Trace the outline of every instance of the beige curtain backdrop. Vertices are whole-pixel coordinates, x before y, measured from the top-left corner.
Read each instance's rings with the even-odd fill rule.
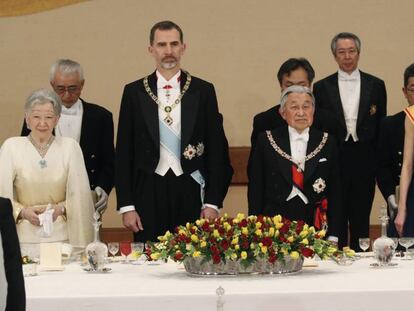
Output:
[[[401,92],[403,71],[408,64],[414,62],[413,21],[414,2],[410,0],[391,1],[385,0],[364,0],[332,1],[314,0],[280,1],[214,0],[206,1],[180,0],[170,1],[102,0],[89,1],[29,15],[0,18],[0,144],[8,137],[19,135],[23,117],[23,104],[26,96],[34,89],[48,86],[48,74],[51,63],[58,58],[65,57],[79,61],[84,66],[86,81],[82,98],[104,106],[113,112],[114,120],[117,126],[120,99],[124,85],[154,70],[153,61],[147,51],[149,29],[155,22],[169,18],[182,26],[188,49],[183,59],[183,66],[192,73],[214,83],[216,87],[221,112],[224,116],[226,132],[231,146],[248,146],[253,116],[275,104],[280,93],[276,78],[277,69],[283,61],[290,57],[307,57],[316,70],[316,81],[337,70],[329,48],[331,38],[337,33],[343,31],[356,32],[362,39],[360,69],[380,77],[385,81],[388,93],[388,114],[393,114],[404,108],[406,104]],[[246,187],[232,187],[225,203],[225,209],[233,212],[246,209]],[[115,212],[114,194],[103,224],[108,227],[120,226],[120,218]],[[377,195],[371,222],[377,223],[377,211],[383,199]]]

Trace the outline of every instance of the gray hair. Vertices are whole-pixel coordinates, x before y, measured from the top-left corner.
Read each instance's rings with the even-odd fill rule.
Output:
[[[60,116],[62,108],[62,103],[60,97],[54,92],[47,89],[40,89],[32,92],[27,98],[24,107],[25,114],[28,115],[30,114],[34,106],[38,104],[42,105],[43,104],[51,103],[53,107],[54,113],[56,116]]]
[[[354,41],[359,55],[361,48],[361,41],[358,36],[352,33],[348,32],[343,32],[338,34],[332,39],[331,44],[331,50],[334,56],[335,56],[337,45],[337,41],[341,39],[350,39]]]
[[[52,66],[50,72],[50,82],[53,82],[56,74],[58,71],[63,74],[68,74],[77,73],[79,77],[80,81],[84,81],[84,77],[83,70],[81,66],[78,62],[68,59],[58,59]]]
[[[292,93],[301,93],[299,94],[305,93],[309,95],[311,97],[313,106],[315,105],[315,99],[313,94],[311,90],[307,87],[302,86],[298,85],[292,85],[284,90],[281,95],[280,102],[280,109],[282,112],[285,108],[285,105],[287,101],[288,95]]]

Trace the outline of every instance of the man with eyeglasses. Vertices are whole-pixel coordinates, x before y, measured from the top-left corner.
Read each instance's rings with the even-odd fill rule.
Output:
[[[360,53],[361,41],[355,34],[344,32],[336,35],[331,42],[331,49],[339,68],[337,72],[321,80],[314,85],[314,94],[317,106],[331,111],[338,123],[337,139],[340,147],[339,153],[342,185],[342,192],[344,211],[344,227],[342,241],[348,241],[347,228],[349,222],[350,245],[354,250],[359,250],[359,238],[369,237],[369,221],[372,204],[375,192],[376,146],[380,122],[386,114],[386,91],[384,82],[378,78],[358,70],[358,64]]]
[[[55,130],[55,136],[61,136],[70,137],[79,142],[82,150],[91,188],[96,199],[95,208],[100,211],[106,208],[109,194],[113,187],[114,183],[114,146],[113,142],[114,134],[114,126],[111,112],[104,108],[95,104],[89,103],[80,98],[85,81],[81,65],[75,61],[68,59],[59,59],[52,65],[50,73],[50,83],[55,92],[59,95],[63,103],[61,116]],[[24,124],[20,135],[24,136],[29,134],[30,130]]]
[[[400,175],[402,180],[404,145],[404,138],[405,132],[404,124],[406,117],[404,110],[394,115],[388,116],[381,121],[380,132],[378,143],[378,165],[377,180],[378,186],[384,198],[387,202],[390,220],[388,224],[388,236],[399,237],[394,223],[398,210],[397,200],[398,194],[396,189],[400,184]],[[404,85],[402,89],[404,96],[408,102],[408,106],[414,105],[414,64],[410,64],[404,71]],[[410,218],[407,224],[413,231],[413,222]],[[412,198],[409,205],[413,206]],[[408,179],[411,180],[411,174]]]

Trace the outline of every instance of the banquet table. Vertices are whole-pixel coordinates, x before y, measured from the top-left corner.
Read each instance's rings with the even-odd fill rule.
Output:
[[[194,310],[198,311],[217,310],[218,297],[216,291],[220,285],[225,292],[222,298],[224,303],[223,310],[316,310],[320,309],[344,311],[361,310],[388,310],[392,308],[400,310],[412,310],[414,299],[414,261],[394,260],[397,266],[381,268],[371,266],[373,258],[363,258],[348,266],[340,266],[331,261],[317,261],[318,267],[304,267],[300,273],[285,275],[257,275],[214,277],[194,277],[187,274],[182,266],[172,262],[153,265],[146,263],[139,265],[112,263],[106,265],[112,269],[111,273],[94,274],[85,272],[78,263],[72,263],[66,266],[64,271],[57,272],[40,272],[37,276],[25,278],[28,311],[65,310],[149,310]]]

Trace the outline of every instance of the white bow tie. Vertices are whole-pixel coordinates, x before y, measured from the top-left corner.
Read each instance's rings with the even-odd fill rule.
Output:
[[[306,133],[297,134],[299,133],[293,133],[292,136],[293,141],[301,141],[308,142],[309,138],[309,134],[308,132]]]
[[[78,109],[74,108],[76,109],[69,109],[62,107],[62,109],[61,114],[68,115],[74,115],[72,116],[78,115]]]

